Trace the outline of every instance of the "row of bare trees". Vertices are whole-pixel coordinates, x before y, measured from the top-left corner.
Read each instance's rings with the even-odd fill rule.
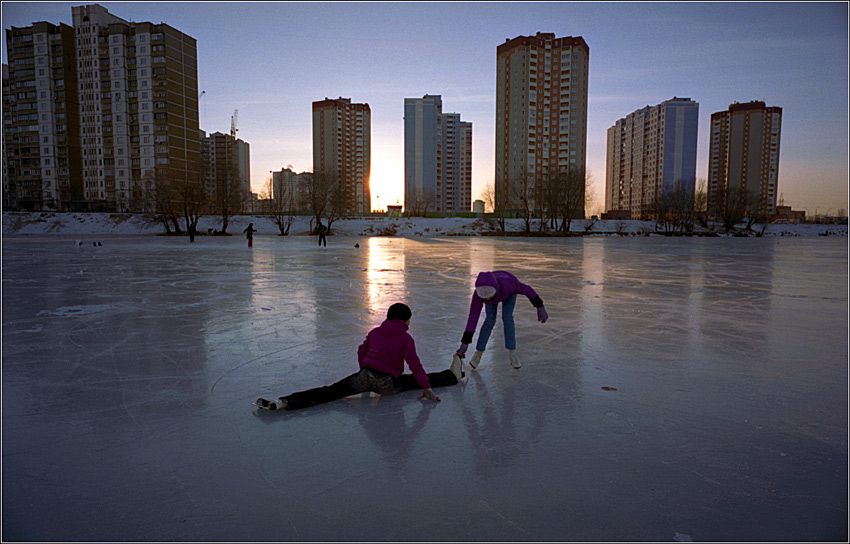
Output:
[[[273,220],[278,227],[281,235],[289,235],[294,216],[300,212],[307,212],[310,216],[310,230],[312,234],[324,218],[329,233],[334,222],[341,217],[348,207],[349,196],[341,179],[332,173],[320,172],[302,174],[301,181],[297,186],[288,186],[282,183],[274,190],[272,179],[268,180],[268,185],[262,196],[270,203],[270,212]]]
[[[566,233],[570,231],[572,220],[584,218],[584,210],[591,193],[586,190],[589,177],[576,168],[571,168],[567,170],[546,172],[531,176],[521,173],[507,183],[497,187],[493,185],[484,189],[483,196],[486,204],[494,211],[494,215],[500,230],[505,231],[505,219],[511,216],[519,216],[524,220],[526,232],[530,233],[535,227],[539,232],[552,231],[558,233]]]
[[[767,206],[758,195],[750,191],[744,191],[738,187],[729,187],[715,195],[714,201],[711,202],[703,180],[693,192],[678,182],[672,192],[661,194],[651,203],[647,212],[656,222],[656,230],[672,233],[693,233],[695,223],[707,227],[709,215],[722,224],[723,229],[727,232],[734,230],[735,226],[744,221],[746,230],[751,230],[754,225],[759,224],[766,225],[769,219]]]
[[[144,189],[135,191],[135,206],[142,209],[153,208],[156,219],[164,225],[167,234],[182,235],[184,226],[190,235],[196,232],[200,218],[206,215],[218,216],[221,220],[221,233],[226,235],[230,218],[243,212],[249,196],[244,193],[238,171],[235,167],[222,179],[216,181],[214,187],[207,187],[200,175],[187,172],[178,172],[168,167],[159,167],[151,178],[144,181]]]

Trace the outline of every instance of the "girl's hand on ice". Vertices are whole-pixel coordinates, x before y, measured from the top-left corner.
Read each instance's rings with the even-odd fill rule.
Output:
[[[426,398],[426,399],[435,401],[436,402],[440,402],[440,398],[435,395],[432,390],[433,389],[424,389],[422,395],[418,398],[421,399]]]

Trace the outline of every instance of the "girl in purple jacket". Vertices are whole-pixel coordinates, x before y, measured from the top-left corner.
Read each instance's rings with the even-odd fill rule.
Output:
[[[496,321],[496,315],[499,303],[502,302],[502,316],[504,327],[505,345],[509,352],[511,365],[518,370],[522,366],[516,355],[516,344],[513,312],[518,294],[525,295],[537,309],[538,321],[545,323],[548,319],[548,314],[541,299],[531,286],[521,283],[512,273],[505,271],[479,272],[476,281],[465,331],[462,336],[461,345],[456,354],[460,357],[464,357],[467,349],[472,340],[482,307],[486,310],[486,317],[479,334],[475,352],[469,362],[470,367],[474,369],[478,366]]]
[[[332,385],[290,394],[273,401],[260,398],[254,403],[262,409],[275,410],[294,410],[332,401],[352,395],[369,391],[384,395],[390,395],[421,387],[423,392],[419,399],[425,398],[439,402],[431,388],[457,384],[463,375],[462,360],[455,358],[450,368],[441,372],[426,374],[417,355],[413,338],[407,331],[412,313],[409,307],[401,303],[396,303],[389,308],[386,320],[378,327],[370,331],[365,340],[358,348],[360,371],[347,377]],[[405,360],[413,374],[403,374]]]

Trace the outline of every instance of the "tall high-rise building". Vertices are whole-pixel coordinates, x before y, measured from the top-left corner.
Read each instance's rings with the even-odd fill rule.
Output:
[[[251,197],[250,172],[250,148],[249,144],[240,139],[233,139],[232,135],[216,132],[204,137],[201,150],[204,187],[208,200],[214,204],[228,199],[232,205],[241,202],[243,206],[247,205]]]
[[[4,161],[3,208],[67,211],[81,209],[83,201],[82,163],[80,145],[81,137],[76,40],[74,28],[65,24],[56,25],[46,22],[38,22],[28,27],[6,29],[6,39],[9,65],[3,65]]]
[[[545,177],[575,169],[584,178],[586,171],[586,161],[589,47],[581,36],[556,38],[554,34],[538,32],[535,36],[521,36],[508,40],[497,47],[496,138],[495,190],[497,201],[503,202],[509,208],[517,207],[521,196],[535,203],[535,186]],[[583,206],[579,215],[583,216]]]
[[[660,196],[669,194],[678,189],[684,189],[693,195],[695,187],[696,157],[698,129],[698,104],[689,98],[675,97],[655,106],[648,106],[636,111],[617,121],[607,132],[605,211],[630,211],[633,219],[645,218],[652,203]]]
[[[425,95],[422,99],[406,98],[404,108],[405,144],[405,210],[410,211],[469,212],[471,205],[472,123],[461,121],[460,114],[442,112],[441,95]]]
[[[748,209],[747,198],[757,198],[763,214],[771,215],[776,213],[778,188],[779,155],[782,111],[782,107],[768,107],[761,100],[746,103],[732,103],[728,110],[714,113],[711,117],[711,138],[709,152],[708,194],[709,216],[715,217],[734,201],[744,209]]]
[[[314,176],[338,184],[342,192],[342,203],[340,211],[347,213],[371,213],[370,181],[371,151],[371,110],[367,103],[352,103],[350,98],[336,98],[312,102],[313,126],[313,158]]]
[[[73,27],[40,22],[25,28],[7,29],[11,107],[18,112],[11,128],[13,133],[6,152],[14,163],[10,187],[34,208],[123,210],[153,208],[155,185],[158,179],[200,182],[200,132],[198,126],[197,58],[196,40],[162,23],[126,22],[98,4],[72,7]]]

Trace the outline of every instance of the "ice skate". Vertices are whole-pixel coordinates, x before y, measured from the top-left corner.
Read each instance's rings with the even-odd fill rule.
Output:
[[[454,354],[452,363],[450,369],[453,373],[459,382],[463,377],[465,377],[465,373],[463,369],[463,362],[460,356],[456,354]]]
[[[484,353],[481,351],[476,350],[469,362],[469,365],[471,369],[476,369],[480,362],[481,357]]]
[[[508,350],[509,352],[509,357],[511,366],[516,369],[520,369],[522,365],[517,356],[515,352],[515,350]]]
[[[282,397],[278,399],[271,401],[262,398],[258,398],[254,404],[258,406],[259,408],[267,410],[281,410],[286,409],[287,405],[286,401]]]

